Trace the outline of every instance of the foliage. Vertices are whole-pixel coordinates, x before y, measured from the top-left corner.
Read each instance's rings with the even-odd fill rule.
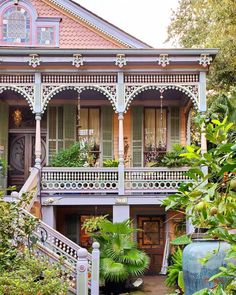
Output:
[[[37,240],[32,233],[38,223],[37,219],[23,212],[21,208],[23,204],[29,202],[32,196],[28,194],[23,195],[20,200],[13,202],[5,202],[3,198],[3,191],[0,194],[0,239],[1,243],[0,252],[0,294],[18,295],[19,294],[47,295],[51,294],[51,290],[55,290],[55,294],[66,294],[67,284],[63,282],[61,276],[62,272],[62,268],[57,264],[52,265],[49,261],[43,259],[35,256],[34,245]],[[40,283],[39,282],[40,277],[42,279]]]
[[[190,244],[192,242],[190,238],[188,237],[190,236],[185,235],[181,235],[183,236],[178,237],[171,241],[171,244],[175,246],[186,245]]]
[[[236,228],[236,152],[235,135],[230,132],[233,127],[233,123],[227,123],[227,117],[222,122],[215,120],[206,125],[206,137],[213,147],[202,155],[200,148],[187,147],[187,153],[182,155],[190,159],[195,159],[196,167],[190,169],[187,174],[190,178],[192,182],[181,185],[177,193],[168,197],[164,202],[167,210],[175,208],[182,209],[190,217],[195,227],[200,227],[209,228],[208,232],[209,236],[223,240],[232,245],[230,257],[236,257],[236,250],[233,246],[236,242],[236,234],[231,230]],[[236,277],[236,269],[229,263],[225,271],[224,269],[225,276],[231,278],[228,283],[230,289],[235,282],[233,277]],[[210,294],[218,294],[217,288],[215,292]],[[226,294],[234,294],[231,291]],[[204,170],[209,172],[203,173]]]
[[[133,240],[132,236],[137,230],[131,226],[131,221],[128,220],[123,222],[117,223],[113,223],[106,219],[99,223],[99,232],[89,234],[96,240],[100,243],[101,256],[100,265],[100,271],[101,279],[107,282],[120,282],[124,281],[130,277],[135,277],[143,274],[149,263],[149,258],[146,253],[142,251],[137,249],[137,245]]]
[[[64,295],[62,294],[67,294],[68,287],[67,284],[63,283],[61,279],[62,269],[62,265],[58,264],[51,264],[49,260],[44,257],[37,256],[31,255],[28,251],[24,251],[19,258],[18,263],[12,264],[11,270],[2,270],[0,278],[0,294],[19,295],[19,294],[30,295],[51,295],[53,289],[53,294]]]
[[[114,159],[112,160],[108,160],[110,159],[103,161],[103,166],[106,167],[118,167],[119,163],[119,161]]]
[[[208,100],[209,107],[207,112],[207,116],[210,120],[214,119],[223,120],[226,116],[228,120],[228,122],[236,122],[236,87],[231,87],[229,92],[225,93],[221,93],[217,95],[211,96],[209,102]]]
[[[91,166],[94,161],[94,160],[93,156],[89,155],[90,149],[89,143],[85,143],[77,142],[76,143],[72,145],[66,149],[60,151],[52,157],[51,164],[54,167],[78,167]]]
[[[179,144],[174,144],[171,151],[166,153],[164,156],[161,160],[161,164],[162,166],[171,167],[176,167],[191,166],[193,162],[188,159],[180,156],[182,154],[187,151],[186,150],[185,147]]]
[[[85,230],[89,233],[92,233],[98,230],[99,230],[100,227],[103,221],[106,220],[106,219],[108,215],[104,215],[100,216],[93,216],[89,218],[87,218],[84,222],[82,226],[82,229],[87,229]]]
[[[178,285],[182,291],[184,291],[183,282],[182,262],[182,257],[183,251],[178,247],[176,251],[171,255],[171,261],[169,267],[168,265],[167,273],[167,277],[165,281],[166,285],[169,286],[173,286]]]
[[[210,77],[211,84],[216,89],[229,89],[229,86],[235,85],[236,79],[236,38],[235,40],[236,32],[236,4],[235,0],[225,0],[221,1],[209,0],[180,0],[178,8],[173,13],[171,22],[168,28],[168,40],[185,47],[199,48],[200,47],[221,48],[211,68]]]

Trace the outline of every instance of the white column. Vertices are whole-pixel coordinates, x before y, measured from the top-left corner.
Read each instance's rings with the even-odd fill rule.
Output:
[[[76,268],[77,276],[77,280],[76,295],[88,295],[88,252],[86,249],[82,248],[78,250],[78,259]]]
[[[202,115],[205,115],[207,109],[206,98],[206,72],[200,72],[199,89],[199,110]],[[201,127],[201,153],[203,154],[207,152],[207,142],[205,132],[205,125],[203,122],[203,125]],[[208,169],[206,166],[202,166],[202,170],[204,174],[204,175],[208,174]]]
[[[128,205],[113,205],[113,222],[121,222],[126,220],[130,218],[130,206]]]
[[[119,164],[118,169],[119,179],[118,183],[119,195],[124,195],[124,136],[123,123],[124,119],[123,112],[120,112],[118,116],[119,124],[119,143],[118,148],[119,148],[118,152],[119,158]]]
[[[91,286],[91,295],[99,295],[99,276],[100,258],[100,252],[99,248],[100,246],[98,242],[94,242],[92,246],[93,250],[92,251],[92,269]]]
[[[36,126],[35,143],[35,167],[40,169],[41,167],[41,114],[39,113],[37,113],[35,117],[36,122]]]
[[[190,109],[187,116],[187,119],[186,130],[187,128],[186,133],[186,144],[189,145],[191,144],[191,109]]]
[[[55,213],[54,206],[42,206],[42,220],[51,227],[55,229],[56,227],[56,218]]]

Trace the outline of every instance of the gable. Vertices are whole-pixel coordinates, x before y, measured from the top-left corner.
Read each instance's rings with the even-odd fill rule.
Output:
[[[61,18],[59,33],[59,47],[62,48],[116,48],[127,47],[123,46],[117,42],[110,40],[97,31],[89,27],[84,24],[78,19],[70,15],[64,11],[54,6],[46,0],[31,0],[32,5],[36,8],[38,16],[43,18],[52,17],[57,17]]]
[[[150,48],[150,46],[125,32],[71,0],[17,0],[13,1],[5,0],[0,1],[0,46],[39,47],[49,47],[89,49],[97,49],[104,48],[108,49],[129,48]]]

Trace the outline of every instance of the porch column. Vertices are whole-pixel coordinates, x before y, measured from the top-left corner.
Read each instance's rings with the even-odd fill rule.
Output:
[[[41,113],[36,113],[35,119],[36,121],[36,127],[35,144],[35,167],[39,169],[41,168]]]
[[[42,209],[42,220],[51,227],[55,229],[56,227],[56,219],[54,206],[44,206],[43,204]]]
[[[202,115],[205,115],[207,109],[206,98],[206,72],[200,72],[200,76],[199,93],[199,110]],[[201,153],[203,154],[207,152],[207,142],[205,132],[205,125],[203,122],[203,125],[201,127]],[[206,166],[202,166],[202,170],[205,176],[208,172],[208,168]]]
[[[113,223],[116,222],[121,222],[126,220],[130,218],[130,206],[128,205],[113,205]]]
[[[120,112],[118,116],[119,124],[119,148],[118,152],[119,156],[118,177],[119,177],[118,184],[118,189],[119,195],[124,195],[124,136],[123,123],[124,119],[123,112]]]

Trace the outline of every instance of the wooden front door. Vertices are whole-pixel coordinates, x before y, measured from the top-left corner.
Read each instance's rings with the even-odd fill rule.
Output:
[[[138,244],[139,248],[145,251],[149,255],[150,259],[150,264],[148,274],[154,275],[158,274],[161,270],[165,242],[164,237],[164,218],[161,216],[138,216],[138,227],[140,230],[138,233]]]
[[[13,186],[13,185],[20,189],[25,182],[29,175],[29,169],[34,166],[35,158],[34,152],[35,146],[35,134],[29,133],[10,133],[9,140],[9,166],[8,185]],[[42,164],[45,165],[46,153],[46,138],[43,136],[41,141],[42,145]]]

